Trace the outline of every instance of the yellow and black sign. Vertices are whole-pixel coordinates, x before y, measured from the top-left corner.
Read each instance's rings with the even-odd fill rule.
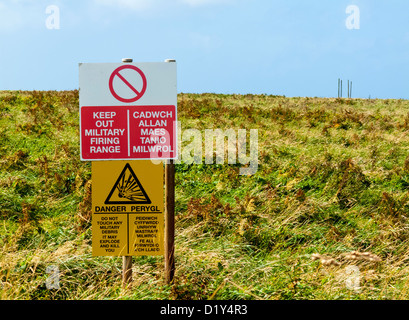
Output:
[[[92,238],[93,256],[122,256],[145,255],[163,255],[164,232],[163,199],[163,163],[155,164],[148,160],[138,160],[136,161],[110,161],[92,162]]]
[[[140,183],[137,177],[128,162],[124,168],[114,185],[108,196],[109,197],[105,200],[105,204],[151,204],[151,202],[143,187]]]

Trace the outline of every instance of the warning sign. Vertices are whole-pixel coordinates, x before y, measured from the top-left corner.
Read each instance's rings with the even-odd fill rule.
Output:
[[[124,168],[114,185],[106,200],[105,199],[105,204],[151,204],[151,201],[145,191],[143,187],[140,183],[137,177],[128,162]]]
[[[164,226],[163,207],[163,164],[154,164],[149,160],[142,161],[122,161],[92,162],[92,244],[94,256],[121,256],[144,255],[163,255]]]
[[[177,98],[176,75],[176,63],[157,63],[118,64],[106,63],[85,63],[79,65],[80,103],[80,152],[82,161],[113,160],[175,159],[177,158]]]
[[[163,106],[137,106],[121,107],[81,107],[81,153],[83,159],[92,160],[146,159],[162,159],[175,158],[177,154],[176,142],[177,138],[176,129],[176,106],[163,105]]]
[[[138,100],[142,97],[146,90],[147,84],[146,76],[140,69],[135,66],[131,65],[125,65],[117,68],[111,75],[109,81],[109,88],[112,95],[118,100],[122,102],[129,103],[134,102]],[[117,77],[119,82],[124,84],[134,93],[134,97],[126,98],[119,95],[114,87],[114,83]],[[120,73],[126,71],[130,71],[128,70],[132,70],[138,74],[136,77],[136,81],[132,81],[125,76]],[[136,85],[130,82],[135,82],[139,80],[139,76],[141,81],[141,89],[135,89]]]

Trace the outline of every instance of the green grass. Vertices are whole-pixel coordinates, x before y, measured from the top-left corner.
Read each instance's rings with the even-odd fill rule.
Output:
[[[409,299],[407,275],[409,266],[407,217],[409,212],[409,125],[408,100],[293,98],[259,95],[178,94],[178,114],[183,130],[194,128],[201,132],[204,140],[204,129],[259,129],[258,171],[252,176],[239,175],[240,164],[204,164],[191,164],[176,164],[176,272],[173,284],[165,285],[163,257],[133,257],[133,281],[126,290],[121,287],[121,257],[92,257],[90,201],[92,180],[90,162],[81,162],[79,152],[79,108],[77,91],[57,92],[2,91],[0,99],[0,299],[355,299]],[[360,274],[360,290],[352,290],[347,286],[348,266],[358,266]],[[50,265],[59,267],[60,289],[46,289]],[[381,261],[351,260],[345,255],[353,251],[368,252],[379,257]],[[338,260],[338,265],[326,265],[323,260],[312,260],[314,253]]]

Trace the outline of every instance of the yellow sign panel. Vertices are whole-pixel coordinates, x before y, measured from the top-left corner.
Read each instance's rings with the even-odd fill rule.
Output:
[[[145,255],[163,255],[164,230],[163,201],[163,166],[161,162],[157,165],[148,160],[139,160],[135,161],[110,161],[92,162],[92,244],[94,256],[122,256]]]

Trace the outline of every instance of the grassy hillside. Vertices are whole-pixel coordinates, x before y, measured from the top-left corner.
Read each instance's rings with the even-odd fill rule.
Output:
[[[404,100],[381,100],[294,98],[260,95],[179,94],[178,111],[182,129],[258,129],[259,140],[258,171],[252,176],[239,175],[240,165],[176,164],[176,273],[173,285],[164,285],[163,257],[134,257],[133,282],[129,288],[121,289],[121,257],[91,257],[90,205],[91,197],[91,163],[79,161],[79,121],[78,92],[0,92],[0,299],[408,299],[409,235],[407,220],[409,212],[409,102]],[[47,283],[53,275],[52,268],[59,270],[59,289],[47,289]]]

